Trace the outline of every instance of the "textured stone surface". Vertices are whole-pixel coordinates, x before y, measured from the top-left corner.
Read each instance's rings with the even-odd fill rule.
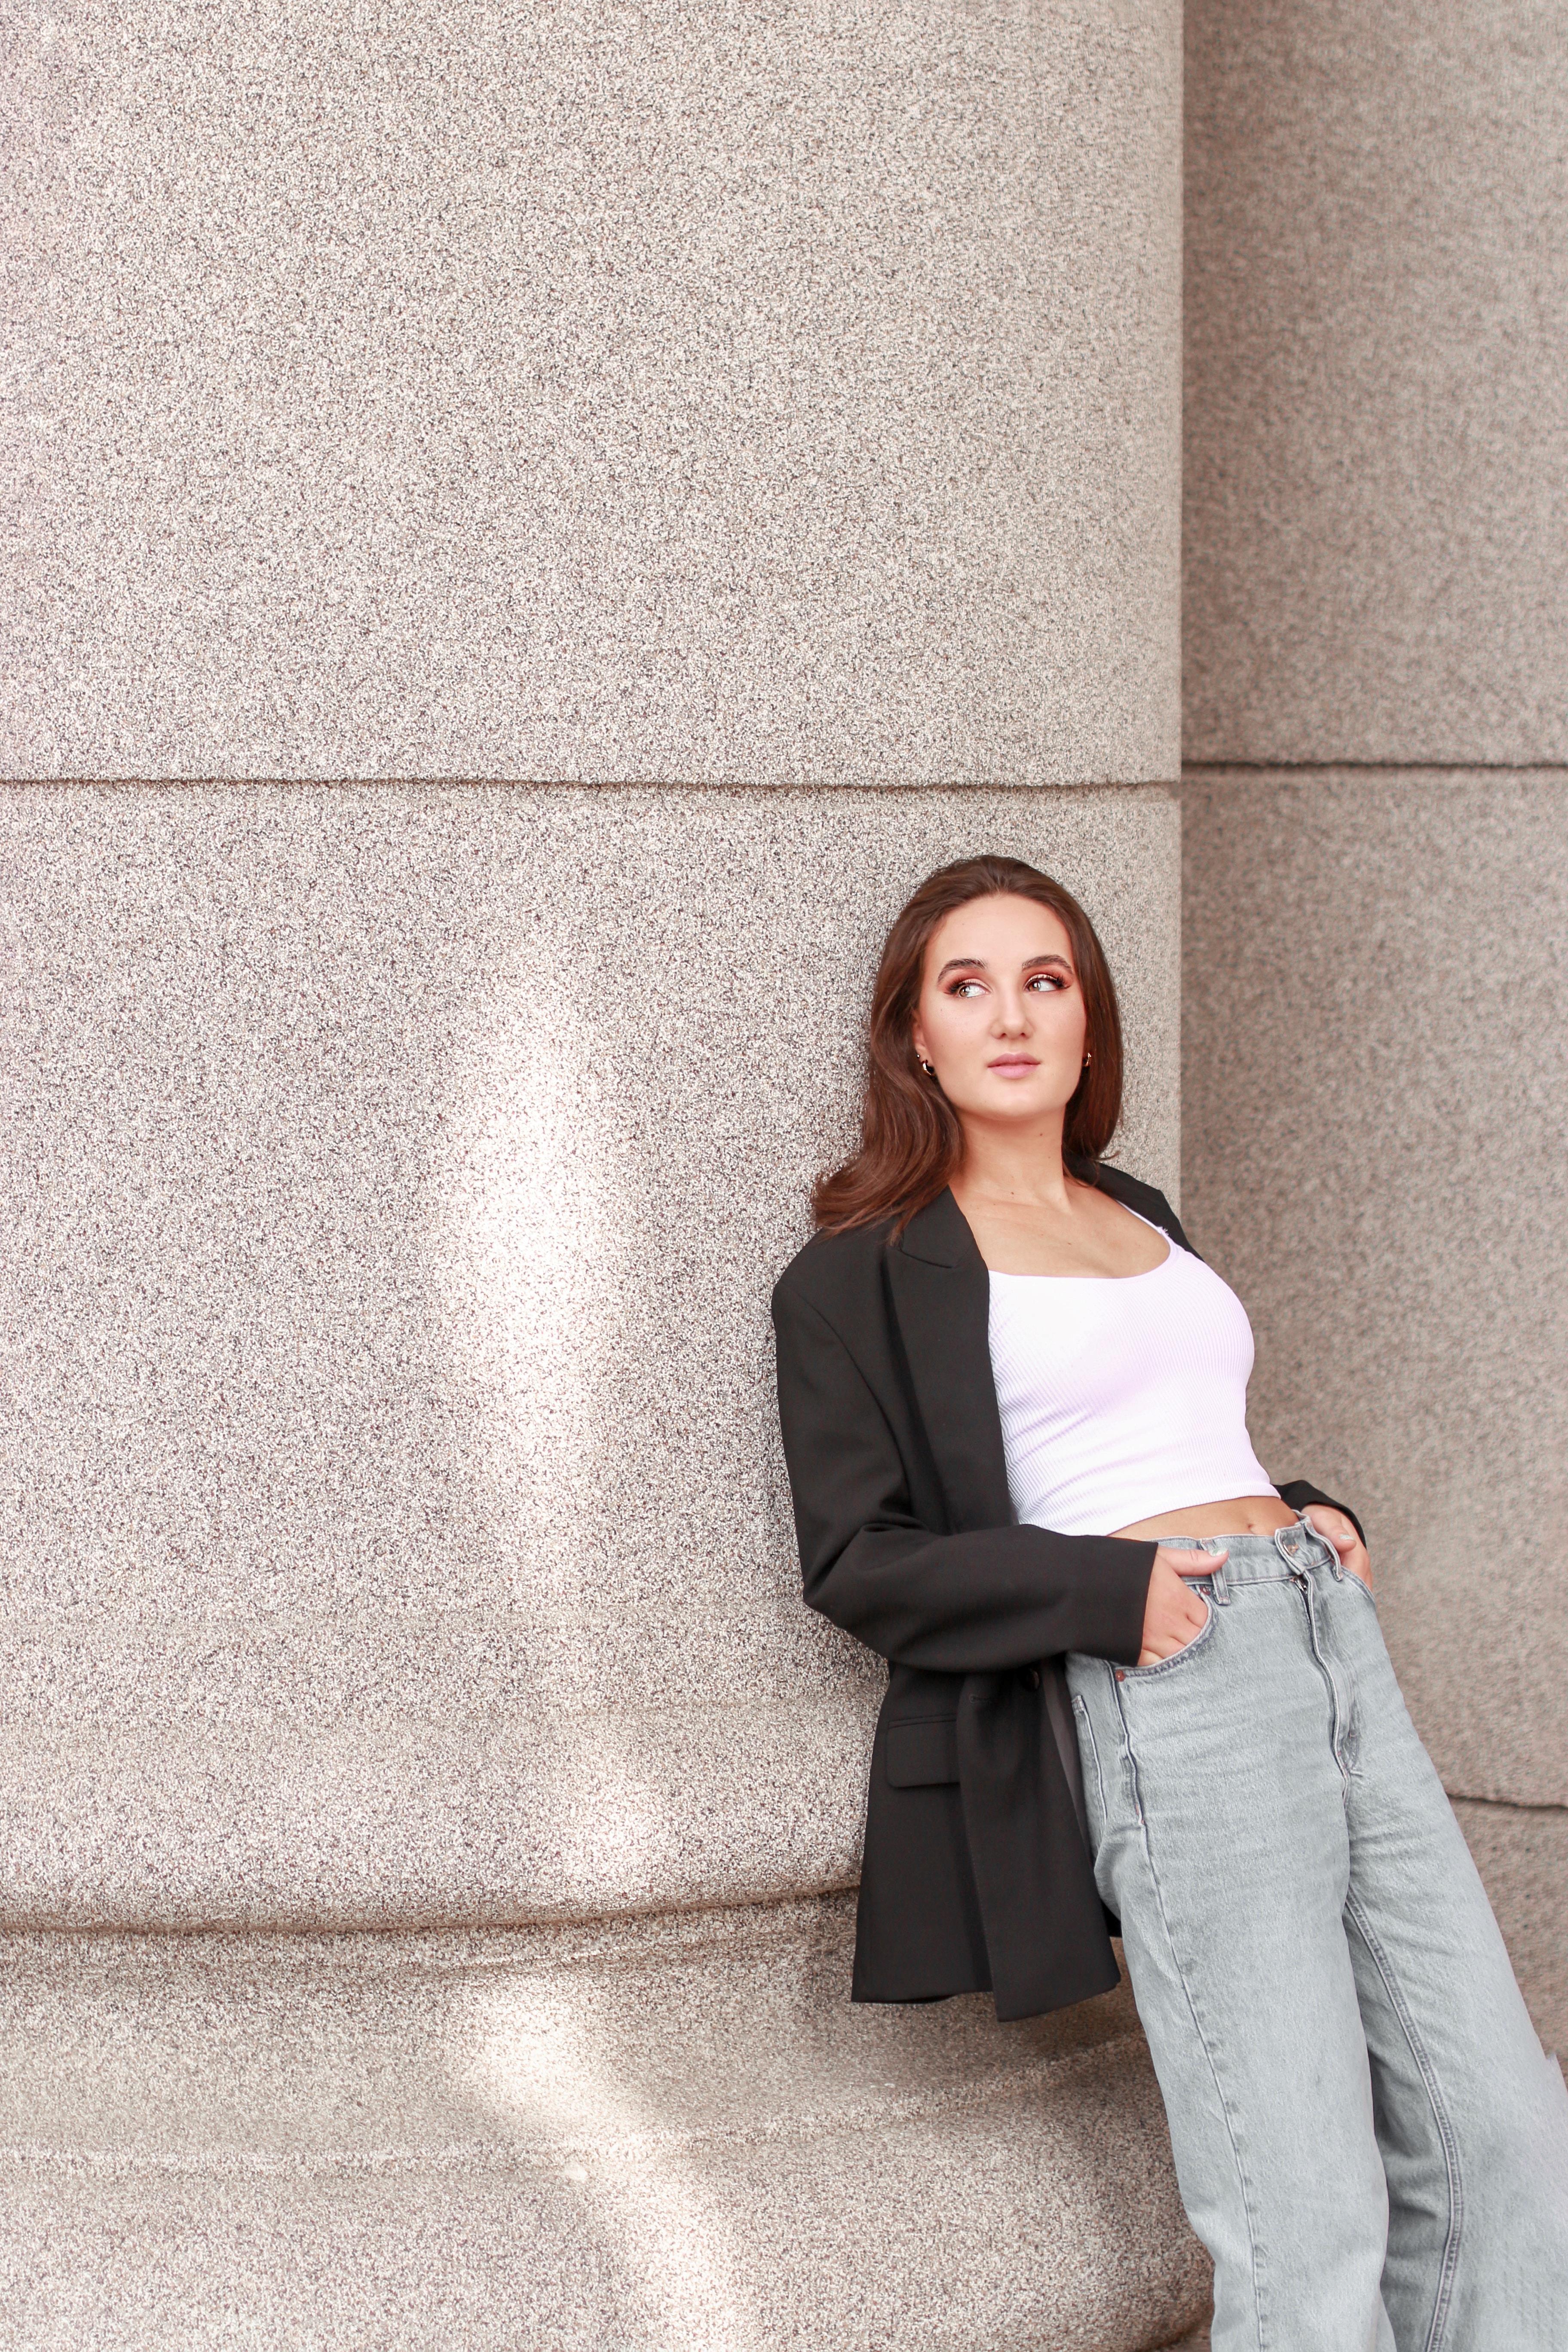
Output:
[[[1562,1605],[1568,1538],[1568,773],[1503,777],[1319,772],[1297,777],[1194,774],[1185,793],[1184,1206],[1195,1238],[1247,1301],[1258,1334],[1252,1424],[1265,1460],[1292,1463],[1365,1512],[1389,1644],[1418,1724],[1455,1794],[1553,1805],[1568,1801],[1568,1619]]]
[[[1190,759],[1528,761],[1568,757],[1568,43],[1558,6],[1466,0],[1436,10],[1416,0],[1192,0],[1187,11],[1185,751]]]
[[[1170,776],[1177,757],[1181,14],[1173,0],[1074,0],[1072,9],[937,5],[585,6],[175,0],[156,9],[26,12],[14,29],[8,340],[22,391],[15,410],[0,772],[34,776],[502,776],[548,780],[1119,782]]]
[[[1543,2043],[1568,2063],[1568,1810],[1474,1803],[1460,1800],[1455,1807],[1481,1874]]]
[[[860,1017],[885,922],[935,863],[989,845],[1035,857],[1085,896],[1122,982],[1134,1058],[1126,1163],[1170,1185],[1176,1163],[1177,806],[1166,793],[758,793],[405,787],[12,787],[0,800],[9,925],[4,1287],[6,1539],[0,1549],[0,1916],[36,1924],[375,1926],[513,1921],[806,1892],[853,1878],[876,1665],[802,1609],[774,1426],[767,1295],[773,1275],[805,1235],[806,1181],[850,1136]]]
[[[153,2345],[363,2347],[747,2352],[791,2343],[874,2349],[926,2342],[944,2352],[1125,2352],[1170,2341],[1204,2309],[1206,2263],[1181,2217],[1153,2075],[1124,1992],[1027,2025],[998,2026],[981,1999],[903,2010],[852,2010],[847,2000],[851,1906],[840,1901],[523,1936],[0,1938],[0,2158],[7,2179],[0,2235],[0,2342],[37,2352],[101,2352]]]

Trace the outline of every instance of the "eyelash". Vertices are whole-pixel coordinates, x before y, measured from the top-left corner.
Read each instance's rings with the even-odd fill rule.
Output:
[[[1026,986],[1032,989],[1037,982],[1046,982],[1046,992],[1062,992],[1071,984],[1065,976],[1050,972],[1041,972],[1032,975]],[[950,985],[946,992],[952,997],[960,997],[969,989],[983,989],[984,983],[973,979],[962,979]]]

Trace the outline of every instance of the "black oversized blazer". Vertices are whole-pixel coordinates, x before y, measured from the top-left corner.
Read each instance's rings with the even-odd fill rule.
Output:
[[[1119,1975],[1047,1702],[1052,1677],[1058,1722],[1070,1727],[1062,1660],[1068,1651],[1136,1664],[1155,1543],[1056,1533],[1014,1521],[989,1349],[988,1270],[952,1192],[945,1191],[894,1239],[889,1223],[815,1237],[786,1268],[773,1293],[780,1408],[807,1601],[891,1663],[871,1761],[852,1994],[858,2001],[910,2001],[992,1989],[1000,2019],[1026,2017],[1104,1991]],[[1121,1171],[1101,1166],[1100,1187],[1191,1247],[1164,1196]],[[1291,1506],[1331,1498],[1297,1481],[1279,1489]]]

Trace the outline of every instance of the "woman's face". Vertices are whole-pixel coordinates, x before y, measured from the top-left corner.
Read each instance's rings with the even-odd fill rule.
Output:
[[[933,1066],[941,1087],[960,1116],[1017,1126],[1059,1119],[1082,1075],[1086,1047],[1086,1011],[1067,929],[1051,909],[1011,894],[976,898],[945,917],[928,942],[913,1035],[917,1054]]]

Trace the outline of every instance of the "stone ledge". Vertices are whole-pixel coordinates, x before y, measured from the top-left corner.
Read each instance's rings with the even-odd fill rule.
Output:
[[[503,1711],[431,1723],[318,1726],[207,1724],[46,1730],[13,1724],[0,1767],[0,1805],[7,1832],[0,1866],[0,1927],[98,1929],[408,1930],[461,1922],[489,1927],[782,1898],[851,1885],[858,1878],[865,1784],[878,1694],[868,1692],[672,1710],[645,1708],[553,1717]]]
[[[0,2278],[18,2344],[73,2352],[178,2341],[185,2352],[236,2341],[330,2352],[395,2343],[399,2352],[591,2351],[737,2352],[784,2344],[871,2349],[919,2342],[944,2352],[1143,2352],[1203,2312],[1207,2272],[1177,2204],[1158,2092],[1125,1991],[1047,2019],[1000,2027],[983,1998],[907,2009],[852,2009],[847,1999],[852,1900],[840,1899],[507,1936],[462,1933],[397,1937],[14,1937],[0,1940],[7,2031],[0,2071],[0,2161],[7,2177]]]

